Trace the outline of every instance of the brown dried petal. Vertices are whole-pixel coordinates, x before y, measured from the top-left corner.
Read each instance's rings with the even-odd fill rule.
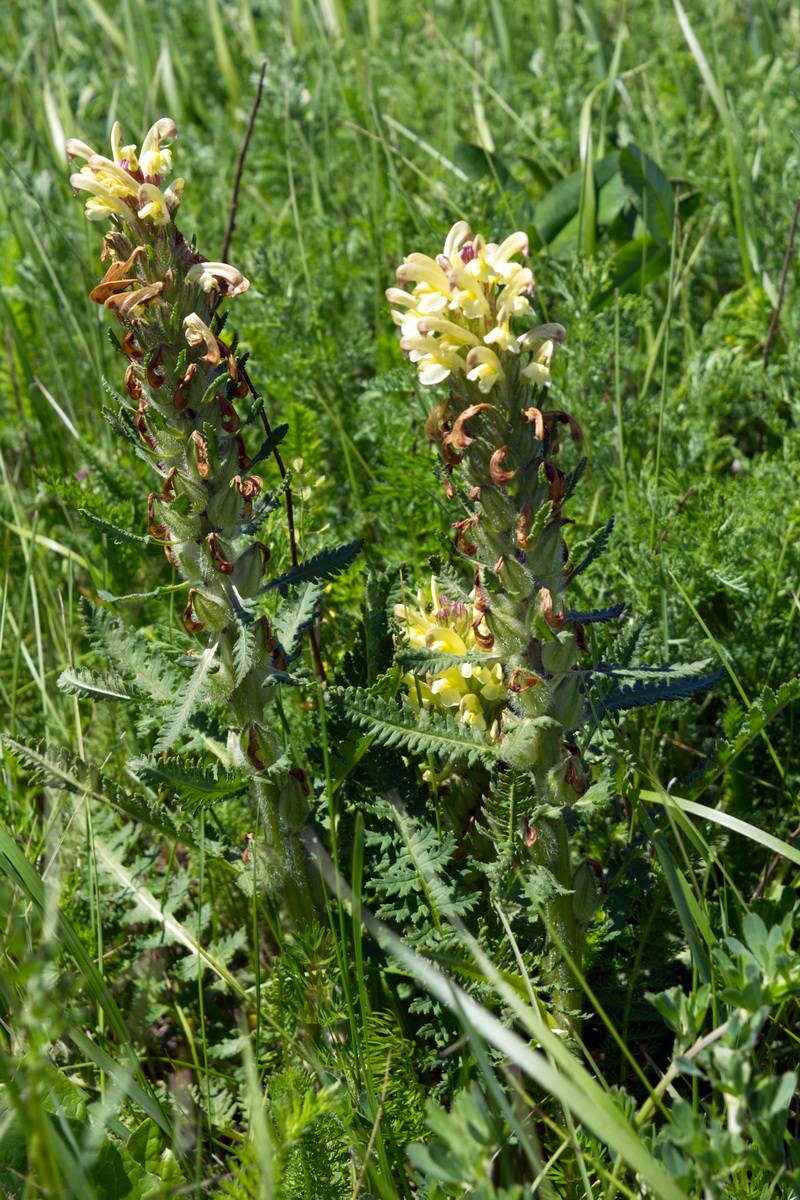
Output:
[[[126,390],[131,399],[139,405],[142,397],[142,386],[135,374],[133,361],[131,362],[126,369],[124,380]]]
[[[163,384],[165,379],[165,372],[161,369],[163,349],[163,343],[159,343],[153,353],[146,367],[146,375],[149,386],[157,391]]]
[[[134,344],[134,329],[129,329],[124,335],[122,339],[121,348],[126,356],[133,360],[139,361],[143,359],[144,355],[143,351]]]
[[[514,670],[508,684],[508,690],[517,693],[524,692],[539,685],[540,681],[537,676],[520,668]]]
[[[169,563],[174,569],[179,570],[179,565],[173,553],[169,544],[165,543],[164,547],[165,555]]]
[[[494,636],[488,631],[484,633],[480,627],[483,620],[483,613],[477,613],[472,623],[473,632],[476,643],[482,651],[490,651],[494,646]]]
[[[255,725],[250,724],[248,728],[248,734],[247,757],[251,764],[256,770],[261,771],[265,769],[267,764],[259,756],[259,745]]]
[[[149,305],[164,290],[164,284],[161,280],[141,287],[137,291],[120,296],[111,296],[105,302],[105,307],[116,314],[121,321],[130,318],[137,307]]]
[[[467,408],[455,419],[450,437],[451,443],[456,450],[464,450],[475,441],[463,428],[464,422],[484,410],[492,410],[494,406],[488,403],[481,403]]]
[[[137,246],[128,259],[123,262],[116,261],[111,263],[103,278],[90,293],[90,298],[94,303],[105,304],[107,299],[111,296],[124,292],[126,288],[142,281],[125,278],[128,271],[139,254],[146,252],[143,246]]]
[[[464,456],[457,453],[452,446],[452,432],[448,432],[443,436],[441,449],[442,455],[447,468],[451,470],[454,465],[460,464]]]
[[[466,540],[466,534],[470,527],[478,521],[478,517],[474,516],[458,522],[452,523],[452,527],[459,531],[456,540],[456,547],[462,553],[470,557],[476,554],[477,550],[477,545]]]
[[[545,437],[545,423],[541,410],[535,407],[530,407],[522,411],[528,422],[534,425],[534,434],[537,440],[544,441]]]
[[[156,447],[154,440],[150,434],[147,425],[146,414],[147,402],[141,397],[139,401],[139,406],[135,415],[135,422],[140,436],[143,442],[150,450],[155,451]]]
[[[522,550],[527,550],[528,538],[532,523],[532,510],[530,502],[527,500],[518,519],[516,534],[516,540]]]
[[[231,574],[234,569],[234,564],[225,559],[217,543],[216,535],[213,532],[208,534],[206,540],[215,563],[215,567],[221,574]]]
[[[189,392],[192,381],[197,369],[196,363],[190,363],[187,368],[185,374],[179,382],[174,392],[172,401],[174,409],[179,412],[183,411],[187,407],[189,398]]]
[[[155,519],[154,502],[156,496],[156,492],[151,492],[148,497],[147,508],[147,522],[150,535],[154,538],[161,539],[165,536],[167,531],[165,525],[161,523],[157,523]]]
[[[573,621],[573,627],[576,638],[576,642],[580,650],[585,653],[588,653],[588,646],[586,640],[585,632],[583,624],[579,620],[575,619]]]
[[[191,439],[197,449],[197,466],[198,474],[203,478],[207,478],[210,471],[210,466],[208,460],[208,455],[206,442],[196,429],[191,435]]]
[[[204,623],[197,620],[193,613],[193,600],[197,590],[193,588],[189,592],[188,601],[182,615],[182,620],[185,627],[189,633],[200,633],[205,627]]]
[[[177,471],[176,466],[169,469],[162,487],[162,498],[167,503],[171,503],[175,498],[175,491],[173,481]]]
[[[251,460],[247,453],[243,437],[240,433],[236,433],[236,439],[239,451],[238,456],[238,465],[240,470],[244,471],[248,470],[251,464]]]
[[[510,449],[507,444],[494,452],[491,457],[489,465],[489,471],[492,482],[498,487],[503,486],[513,480],[515,473],[514,471],[507,471],[503,469],[502,464]]]
[[[542,587],[540,592],[542,607],[542,614],[550,627],[556,629],[560,628],[564,624],[565,617],[563,612],[556,613],[554,609],[554,603],[552,595],[548,588]]]
[[[427,418],[425,424],[425,433],[428,441],[441,440],[443,433],[443,427],[448,418],[450,403],[450,399],[448,396],[441,404],[437,405]]]
[[[221,393],[217,393],[216,397],[219,403],[221,414],[221,426],[226,432],[235,433],[240,429],[240,419],[229,399]]]

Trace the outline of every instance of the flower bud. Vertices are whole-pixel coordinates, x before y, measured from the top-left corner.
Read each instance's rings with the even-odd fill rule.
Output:
[[[299,768],[292,768],[288,773],[287,779],[280,791],[278,799],[278,811],[281,822],[292,832],[300,832],[305,828],[310,810],[308,799],[310,790],[304,772]]]
[[[260,542],[254,542],[239,559],[235,565],[232,577],[233,582],[241,596],[246,599],[254,595],[261,585],[269,555],[269,549]]]
[[[213,525],[221,529],[225,529],[236,524],[241,516],[243,504],[238,488],[233,482],[226,486],[222,486],[209,501],[207,511],[209,519]]]
[[[231,610],[226,600],[210,591],[198,589],[193,589],[192,602],[197,617],[211,634],[220,632],[231,622]]]

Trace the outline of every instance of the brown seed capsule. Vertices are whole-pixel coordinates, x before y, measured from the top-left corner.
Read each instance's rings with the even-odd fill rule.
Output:
[[[204,623],[195,619],[193,612],[193,602],[197,589],[192,588],[189,592],[188,601],[182,615],[182,620],[185,627],[189,633],[201,633],[205,627]]]
[[[499,487],[503,486],[510,482],[514,478],[515,472],[504,470],[502,465],[507,454],[509,453],[510,447],[506,445],[494,451],[491,457],[489,467],[490,478],[495,485]]]

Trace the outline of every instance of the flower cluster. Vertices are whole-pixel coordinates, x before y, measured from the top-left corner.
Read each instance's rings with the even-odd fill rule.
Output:
[[[449,230],[442,253],[434,259],[418,252],[408,255],[396,272],[399,285],[414,284],[412,293],[401,287],[386,290],[396,324],[400,325],[402,349],[417,366],[421,383],[432,386],[450,378],[454,384],[461,375],[486,395],[498,384],[505,384],[510,370],[527,353],[529,360],[518,372],[524,379],[547,386],[554,347],[564,339],[563,327],[553,324],[541,325],[518,335],[512,332],[511,319],[528,313],[535,286],[532,272],[524,263],[529,247],[526,233],[514,232],[500,244],[487,243],[481,235],[473,235],[467,222],[459,221]]]
[[[138,218],[158,226],[168,225],[181,201],[184,179],[178,178],[162,191],[162,178],[171,171],[172,153],[170,148],[162,145],[162,139],[177,137],[177,128],[170,118],[161,118],[147,132],[139,155],[134,144],[122,146],[122,131],[119,122],[115,123],[111,137],[112,158],[103,157],[79,139],[68,139],[66,146],[69,159],[85,159],[86,165],[69,178],[73,189],[89,192],[85,210],[87,219],[95,221],[117,216],[130,224]]]
[[[489,743],[499,739],[499,715],[507,696],[500,660],[479,663],[461,662],[437,672],[428,672],[424,677],[408,672],[401,681],[408,687],[407,701],[417,710],[420,706],[447,712],[465,723],[486,732]],[[394,616],[405,628],[409,646],[463,659],[481,653],[480,639],[487,634],[480,612],[440,592],[437,579],[432,577],[429,594],[422,589],[417,592],[418,610],[402,604],[395,607]]]

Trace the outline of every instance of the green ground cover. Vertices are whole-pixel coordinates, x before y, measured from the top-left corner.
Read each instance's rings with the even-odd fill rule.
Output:
[[[9,0],[0,13],[2,159],[0,437],[0,701],[3,713],[0,802],[0,1192],[11,1197],[142,1198],[168,1195],[297,1198],[772,1197],[800,1195],[797,897],[800,827],[794,719],[800,691],[797,266],[785,263],[798,192],[800,11],[794,3],[549,0],[400,4],[385,0],[180,0],[74,0],[38,5]],[[399,688],[391,609],[438,573],[470,587],[425,426],[434,398],[404,359],[384,292],[407,253],[435,254],[460,219],[495,240],[526,230],[540,320],[565,326],[548,400],[577,419],[584,446],[562,446],[563,469],[589,459],[569,508],[571,548],[615,523],[607,547],[573,589],[575,610],[626,609],[610,621],[587,623],[587,654],[631,671],[625,705],[602,680],[593,696],[597,718],[576,733],[595,787],[566,813],[573,879],[584,889],[574,1003],[554,983],[558,902],[537,877],[526,777],[479,764],[435,789],[443,761],[415,732],[383,742],[373,720]],[[291,480],[299,561],[359,542],[301,595],[291,582],[263,600],[273,620],[287,592],[298,685],[267,689],[281,756],[306,775],[309,797],[285,789],[271,829],[259,784],[231,769],[223,704],[173,705],[186,690],[186,650],[205,644],[183,626],[186,589],[147,529],[152,468],[101,409],[117,411],[125,366],[108,334],[120,328],[88,295],[101,276],[102,225],[87,223],[68,183],[67,137],[105,150],[117,119],[131,142],[167,114],[177,123],[176,172],[187,179],[179,226],[210,260],[223,253],[236,169],[264,66],[229,255],[252,282],[229,316],[272,427],[288,426],[279,448]],[[268,455],[259,466],[278,503],[258,516],[273,579],[293,568],[280,473]],[[273,853],[276,838],[311,881],[291,888]],[[695,663],[694,671],[648,683],[646,667]],[[315,616],[324,688],[303,631]],[[254,408],[244,432],[251,455],[263,436]],[[691,695],[687,679],[717,675]]]

